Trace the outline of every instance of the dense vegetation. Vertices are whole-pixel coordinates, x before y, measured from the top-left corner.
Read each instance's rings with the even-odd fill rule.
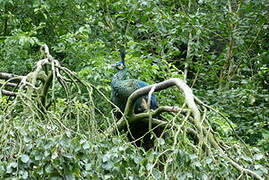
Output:
[[[20,75],[27,75],[37,69],[36,63],[45,56],[39,48],[46,43],[50,49],[51,55],[61,63],[55,68],[63,68],[62,80],[71,79],[65,84],[54,79],[49,91],[47,108],[42,108],[37,88],[12,88],[0,87],[12,91],[20,92],[16,98],[0,95],[0,178],[29,179],[176,179],[220,179],[253,178],[245,171],[237,168],[216,148],[212,147],[207,151],[193,140],[188,133],[179,129],[167,128],[166,135],[155,140],[155,147],[147,151],[129,142],[124,132],[108,134],[106,130],[115,124],[116,119],[113,114],[114,109],[109,100],[111,91],[110,83],[115,70],[109,65],[120,60],[118,51],[122,48],[126,49],[126,63],[133,77],[153,84],[171,78],[184,79],[197,97],[211,108],[200,108],[204,115],[205,126],[213,133],[214,137],[228,156],[243,167],[252,171],[262,178],[269,177],[269,42],[269,0],[250,1],[228,0],[185,0],[181,1],[171,0],[107,0],[101,1],[71,0],[53,1],[1,0],[0,5],[0,71]],[[184,98],[173,88],[155,93],[161,105],[184,106]],[[172,128],[177,125],[192,127],[191,123],[185,123],[183,116],[165,114],[165,118],[172,121]],[[5,80],[0,80],[1,85]]]

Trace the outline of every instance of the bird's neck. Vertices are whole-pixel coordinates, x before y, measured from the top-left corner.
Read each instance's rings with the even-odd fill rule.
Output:
[[[116,82],[114,81],[126,80],[127,76],[127,69],[126,68],[122,70],[121,70],[114,75],[112,79],[112,83],[113,81]]]

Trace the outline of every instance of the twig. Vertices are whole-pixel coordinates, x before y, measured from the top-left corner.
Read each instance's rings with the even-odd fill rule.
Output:
[[[230,121],[227,117],[217,110],[201,101],[198,97],[194,96],[196,97],[194,97],[197,102],[207,108],[213,111],[218,114],[223,118],[224,118],[224,119],[228,124],[234,133],[236,137],[240,140],[240,143],[241,141],[248,150],[246,143],[237,135],[235,130],[232,125]],[[249,152],[251,153],[250,150]]]

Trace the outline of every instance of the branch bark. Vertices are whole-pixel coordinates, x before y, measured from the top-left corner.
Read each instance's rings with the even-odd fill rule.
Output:
[[[156,114],[160,111],[165,111],[165,108],[158,109],[154,111],[150,114],[151,113],[146,113],[134,114],[134,108],[136,100],[140,97],[149,93],[154,86],[156,92],[170,87],[175,86],[184,93],[185,101],[186,104],[193,117],[194,118],[189,118],[193,123],[196,128],[199,131],[194,133],[197,134],[197,138],[202,142],[209,142],[211,146],[218,150],[222,156],[232,164],[238,170],[258,179],[262,179],[258,174],[250,170],[243,167],[236,162],[232,160],[220,146],[217,140],[215,140],[214,136],[211,132],[207,132],[207,130],[202,127],[201,116],[200,112],[194,100],[195,98],[190,87],[181,79],[174,78],[162,82],[139,89],[132,93],[129,98],[128,98],[123,117],[116,123],[116,128],[120,128],[126,124],[126,122],[130,122],[140,120],[144,118],[149,117]],[[169,123],[167,122],[152,118],[152,123],[162,125]],[[107,130],[105,134],[108,135],[114,131],[115,127],[112,127]],[[204,134],[208,134],[205,137]],[[208,144],[203,144],[206,145]]]
[[[1,83],[0,81],[0,86],[6,86],[15,87],[19,84],[13,83]]]
[[[195,123],[200,124],[201,117],[200,112],[194,101],[194,96],[192,92],[192,90],[183,80],[175,78],[173,78],[168,80],[152,85],[148,86],[147,86],[137,90],[133,93],[131,95],[128,99],[124,113],[124,114],[127,118],[135,116],[134,115],[134,103],[137,99],[146,94],[149,93],[152,87],[155,86],[155,91],[160,91],[167,88],[174,86],[177,86],[178,89],[184,92],[185,102],[190,110],[191,110]]]
[[[9,80],[17,82],[20,82],[23,77],[24,76],[21,76],[14,74],[2,72],[0,72],[0,79]]]
[[[137,90],[131,94],[127,101],[126,108],[125,106],[124,116],[117,122],[116,127],[112,127],[108,129],[107,129],[106,133],[110,134],[110,133],[114,132],[115,128],[117,128],[121,129],[126,123],[127,122],[131,122],[139,120],[144,118],[149,117],[149,113],[141,113],[136,115],[134,112],[135,101],[142,96],[148,94],[154,85],[155,87],[155,91],[160,91],[167,88],[174,86],[176,86],[179,90],[183,91],[185,99],[185,103],[186,103],[193,116],[192,120],[199,131],[199,133],[203,133],[201,123],[201,115],[199,110],[194,101],[194,96],[191,89],[183,80],[175,78],[174,78],[155,84],[144,87]],[[152,116],[154,116],[163,112],[179,111],[182,108],[173,108],[165,106],[159,108],[152,112]],[[184,112],[188,111],[189,110],[184,110]]]
[[[5,95],[6,96],[15,96],[18,95],[14,92],[5,90],[1,90],[1,94]]]

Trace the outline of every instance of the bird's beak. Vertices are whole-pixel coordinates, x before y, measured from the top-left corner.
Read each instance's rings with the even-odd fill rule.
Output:
[[[111,64],[112,67],[116,67],[116,64]]]

